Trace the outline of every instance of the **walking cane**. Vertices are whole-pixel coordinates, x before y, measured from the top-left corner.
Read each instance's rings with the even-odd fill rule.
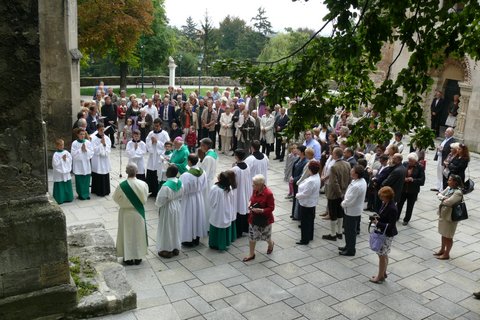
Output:
[[[119,174],[119,178],[122,178],[122,150],[123,140],[119,138],[120,141],[120,146],[119,144],[120,150],[120,165]],[[119,134],[119,136],[120,138],[121,134]]]

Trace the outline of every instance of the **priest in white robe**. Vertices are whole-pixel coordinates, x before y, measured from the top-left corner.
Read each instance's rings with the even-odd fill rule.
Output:
[[[155,118],[153,125],[153,131],[149,132],[146,138],[146,147],[148,154],[147,168],[146,175],[146,181],[149,187],[150,197],[156,197],[158,192],[159,183],[158,182],[158,170],[161,170],[162,156],[164,155],[165,149],[164,148],[165,142],[170,141],[170,138],[168,134],[165,130],[162,130],[162,122],[160,118]]]
[[[147,201],[148,195],[148,185],[143,181],[136,178],[137,168],[135,164],[127,164],[126,171],[128,177],[126,181],[121,182],[113,194],[113,199],[119,206],[117,241],[117,256],[122,257],[125,264],[130,265],[134,264],[136,265],[140,264],[147,253],[148,242],[146,226],[144,205]]]
[[[156,243],[157,252],[160,257],[169,258],[178,255],[181,248],[181,199],[183,195],[183,190],[181,181],[176,177],[178,173],[178,168],[174,165],[172,165],[167,168],[166,173],[167,180],[165,181],[157,195],[155,204],[159,209],[159,217],[157,230]]]
[[[147,151],[146,144],[140,138],[141,134],[139,129],[135,129],[132,134],[133,136],[132,140],[127,143],[126,150],[127,155],[129,159],[128,164],[135,164],[137,167],[137,179],[145,181],[145,169],[144,156]]]
[[[252,183],[249,166],[244,162],[246,152],[242,149],[238,149],[234,151],[236,163],[231,170],[235,173],[236,180],[237,190],[235,194],[235,205],[237,216],[236,223],[236,227],[237,237],[241,237],[243,232],[249,233],[248,232],[249,225],[248,224],[249,202],[252,195]]]
[[[204,199],[208,199],[210,191],[217,179],[216,174],[217,165],[218,161],[218,156],[213,148],[213,141],[209,138],[203,138],[200,142],[200,146],[201,150],[205,153],[205,156],[199,166],[199,167],[203,169],[206,175],[207,181],[207,188],[205,188],[205,192]],[[205,201],[206,218],[208,222],[211,214],[212,209],[209,203],[209,201]]]
[[[245,159],[245,162],[248,166],[250,170],[251,181],[253,181],[253,177],[260,174],[265,178],[265,185],[267,185],[267,175],[268,171],[269,161],[268,157],[260,151],[261,144],[258,140],[254,140],[251,145],[251,152],[252,154]]]
[[[91,192],[102,197],[110,194],[110,179],[109,174],[111,170],[111,166],[109,157],[111,150],[111,139],[106,135],[104,133],[105,128],[103,123],[97,123],[97,133],[92,136],[92,141],[91,141],[94,153],[91,160],[92,172],[92,181]]]
[[[191,168],[180,176],[184,192],[181,208],[182,216],[182,244],[186,246],[195,246],[199,244],[200,238],[207,236],[208,221],[206,220],[204,198],[204,189],[207,188],[207,180],[205,172],[198,165],[199,157],[193,153],[188,156],[188,166]]]

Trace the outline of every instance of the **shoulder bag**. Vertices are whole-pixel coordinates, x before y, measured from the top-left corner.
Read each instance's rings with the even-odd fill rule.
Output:
[[[387,223],[383,231],[383,232],[379,229],[376,226],[370,233],[369,239],[369,243],[371,250],[378,253],[382,248],[386,240],[386,234],[385,234],[388,227]]]
[[[468,214],[466,206],[464,201],[462,200],[461,202],[457,204],[452,207],[451,220],[455,222],[464,220],[468,219]]]

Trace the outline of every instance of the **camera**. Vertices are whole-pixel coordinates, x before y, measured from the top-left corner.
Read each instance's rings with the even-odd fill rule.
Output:
[[[377,220],[379,219],[379,215],[377,214],[373,214],[375,215],[370,215],[369,218],[370,221],[373,221],[377,219]]]

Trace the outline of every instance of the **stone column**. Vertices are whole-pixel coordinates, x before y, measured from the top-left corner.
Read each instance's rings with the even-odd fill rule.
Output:
[[[169,72],[169,86],[171,86],[175,87],[175,70],[177,66],[174,61],[174,60],[170,55],[169,60],[169,65],[168,63]]]
[[[42,96],[47,88],[41,83],[39,2],[35,0],[18,0],[0,2],[0,62],[0,110],[0,197],[0,319],[29,319],[52,315],[61,315],[76,305],[76,287],[70,283],[70,279],[67,249],[65,216],[59,207],[49,202],[46,192],[47,181],[46,176],[45,135],[42,126]],[[53,58],[45,71],[50,74],[48,67],[53,64]],[[56,64],[64,64],[59,60]]]
[[[468,112],[469,108],[470,99],[472,94],[472,85],[464,82],[459,82],[458,84],[460,88],[460,108],[458,112],[456,125],[455,130],[455,136],[458,140],[463,141],[465,137],[466,125],[466,116]]]

